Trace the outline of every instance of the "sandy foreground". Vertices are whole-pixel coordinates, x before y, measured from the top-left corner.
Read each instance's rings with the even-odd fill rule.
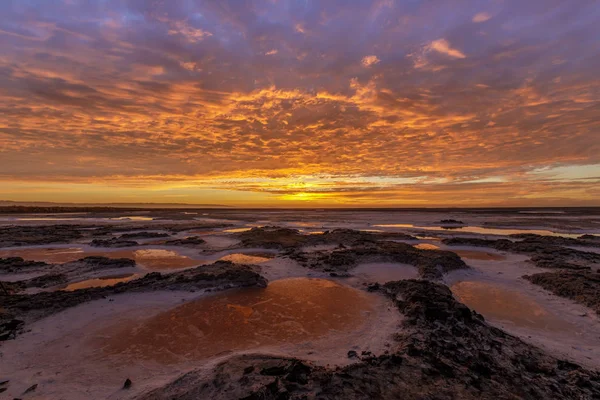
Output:
[[[1,296],[0,389],[7,398],[72,399],[255,398],[394,398],[400,393],[469,398],[507,397],[592,398],[600,395],[600,277],[600,216],[579,214],[391,213],[282,212],[248,213],[227,210],[196,214],[153,211],[135,215],[1,216],[0,221],[0,280],[8,293]]]

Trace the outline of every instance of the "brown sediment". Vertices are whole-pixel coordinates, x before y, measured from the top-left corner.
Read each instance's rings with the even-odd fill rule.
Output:
[[[482,317],[455,300],[447,287],[427,281],[406,280],[375,287],[394,301],[398,309],[404,316],[403,329],[399,331],[389,353],[376,356],[368,353],[356,356],[357,362],[346,367],[328,368],[297,359],[258,355],[246,355],[233,357],[219,364],[207,373],[201,369],[187,373],[167,385],[142,395],[138,399],[148,400],[209,398],[217,400],[234,398],[255,399],[396,399],[400,398],[419,399],[423,398],[488,400],[516,398],[590,399],[600,396],[600,374],[567,361],[557,359],[528,344],[485,323]]]
[[[151,359],[165,363],[169,363],[201,359],[225,352],[265,346],[303,342],[354,329],[363,324],[366,312],[372,312],[372,302],[369,294],[328,280],[303,278],[294,278],[271,282],[266,288],[249,288],[226,292],[189,302],[144,321],[125,326],[114,326],[102,331],[94,346],[113,356],[120,355],[129,363],[141,359]]]
[[[552,331],[575,331],[575,326],[562,320],[544,308],[531,297],[513,290],[506,289],[500,286],[483,282],[471,281],[463,281],[451,286],[451,290],[458,300],[487,318],[499,321],[508,322],[516,326]]]

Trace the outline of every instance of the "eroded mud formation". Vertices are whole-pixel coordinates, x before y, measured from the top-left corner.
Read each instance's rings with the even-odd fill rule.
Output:
[[[540,273],[523,277],[535,284],[539,285],[545,289],[550,291],[559,296],[569,298],[577,302],[593,309],[596,313],[600,315],[600,273],[585,272],[579,271],[562,271],[558,272]]]
[[[32,294],[16,294],[0,296],[0,305],[4,319],[9,322],[14,320],[29,323],[52,314],[85,302],[101,299],[111,295],[132,292],[144,292],[162,290],[196,291],[202,289],[209,289],[213,290],[237,287],[255,286],[260,287],[266,286],[267,282],[258,272],[259,266],[240,265],[225,261],[218,261],[213,264],[168,274],[163,274],[156,272],[150,273],[141,278],[107,287],[88,288],[72,291],[63,291],[43,292]]]
[[[203,370],[192,371],[163,387],[139,396],[139,400],[186,399],[210,398],[215,399],[374,399],[480,399],[517,398],[590,399],[600,397],[600,375],[569,362],[554,358],[510,335],[485,323],[482,317],[455,300],[447,287],[427,281],[406,280],[373,287],[392,299],[405,317],[402,329],[397,333],[394,347],[386,354],[377,356],[350,351],[348,356],[359,360],[349,366],[332,369],[296,359],[254,355],[233,357],[216,366],[207,377]]]
[[[384,241],[369,243],[348,248],[342,248],[331,251],[323,251],[305,252],[299,251],[290,253],[290,258],[294,259],[307,268],[322,270],[337,275],[345,273],[362,263],[383,262],[389,262],[409,264],[417,267],[421,276],[425,279],[439,279],[447,272],[468,267],[458,255],[449,251],[420,249],[404,243]]]

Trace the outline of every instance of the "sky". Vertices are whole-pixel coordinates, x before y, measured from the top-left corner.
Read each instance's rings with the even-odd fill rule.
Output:
[[[326,0],[204,1],[182,0],[1,0],[0,5],[0,200],[75,202],[157,202],[276,207],[586,206],[600,206],[600,5],[597,0]]]

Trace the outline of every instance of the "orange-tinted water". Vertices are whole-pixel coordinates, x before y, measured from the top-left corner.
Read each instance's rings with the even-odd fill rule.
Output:
[[[427,243],[420,243],[415,245],[414,246],[414,247],[419,249],[426,250],[438,250],[440,247],[436,245]]]
[[[137,278],[140,275],[134,274],[125,274],[123,275],[115,275],[76,282],[68,285],[60,290],[71,291],[87,288],[96,287],[102,287],[111,286],[121,282],[126,282]]]
[[[114,326],[101,333],[95,344],[108,354],[121,354],[129,360],[150,359],[165,363],[170,363],[195,359],[201,359],[229,351],[248,349],[271,345],[306,342],[338,332],[350,331],[364,324],[367,313],[373,310],[372,295],[327,280],[302,278],[273,281],[267,288],[248,288],[215,295],[187,303],[136,324]]]
[[[488,319],[507,322],[516,326],[555,331],[576,331],[575,327],[571,324],[562,320],[542,306],[532,298],[522,293],[489,283],[465,281],[453,285],[451,289],[455,297],[470,308],[481,314]]]
[[[52,263],[62,263],[74,261],[89,256],[102,256],[112,258],[127,258],[135,260],[138,264],[148,269],[157,270],[162,270],[177,269],[201,265],[203,262],[181,255],[174,250],[154,249],[127,249],[112,251],[85,251],[80,248],[32,248],[28,249],[22,249],[6,250],[0,251],[0,257],[21,257],[26,260],[41,261]]]
[[[262,263],[268,261],[273,257],[269,254],[263,254],[257,255],[259,254],[243,253],[234,253],[221,257],[219,260],[229,261],[240,264],[257,264]]]

